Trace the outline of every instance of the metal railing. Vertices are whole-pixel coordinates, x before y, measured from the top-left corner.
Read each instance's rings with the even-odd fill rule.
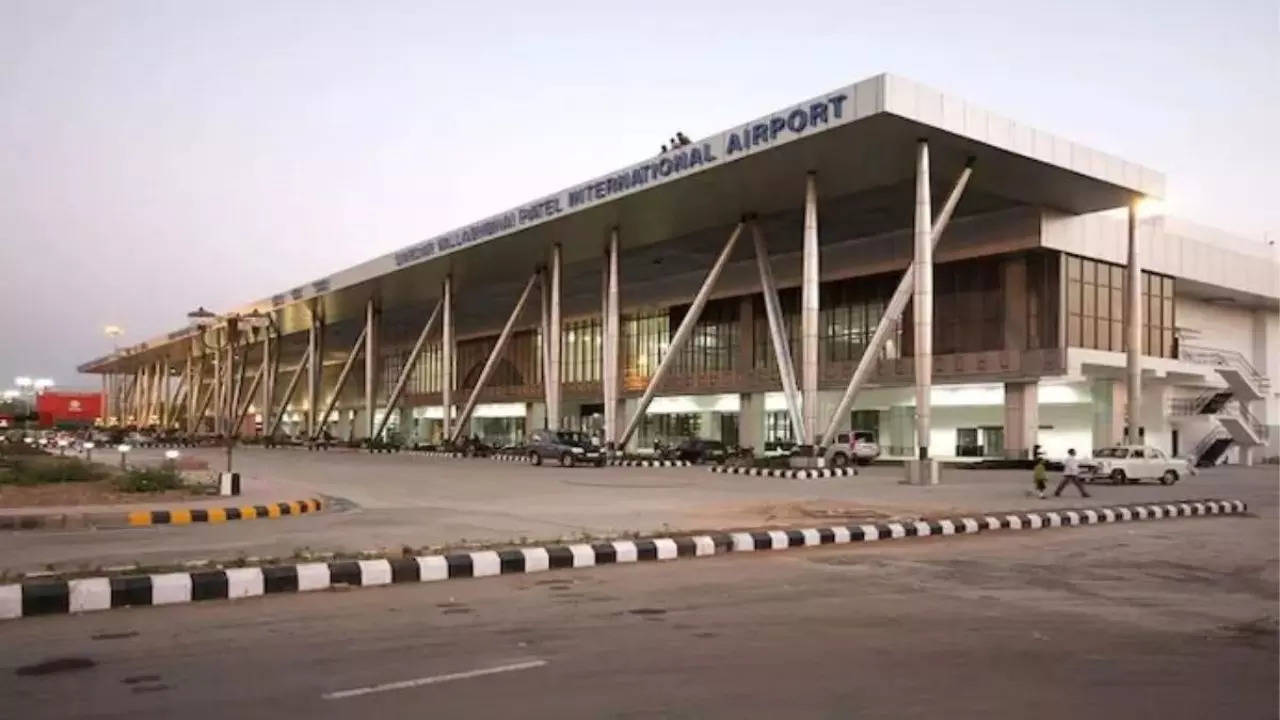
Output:
[[[1241,353],[1237,351],[1202,346],[1179,344],[1178,359],[1194,363],[1230,367],[1240,372],[1260,390],[1267,391],[1270,385],[1269,379],[1254,367],[1250,361]]]
[[[1266,427],[1248,408],[1246,404],[1237,400],[1232,404],[1234,413],[1252,429],[1255,435],[1261,440],[1265,442],[1268,434]]]
[[[1229,437],[1229,433],[1225,429],[1220,426],[1216,426],[1202,438],[1192,452],[1191,457],[1194,462],[1198,463],[1203,454],[1207,451],[1212,444],[1218,440]]]

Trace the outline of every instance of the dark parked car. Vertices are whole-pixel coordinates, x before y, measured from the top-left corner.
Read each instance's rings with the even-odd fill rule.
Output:
[[[534,431],[531,435],[526,448],[526,453],[532,465],[541,465],[544,460],[556,461],[565,467],[572,467],[577,464],[593,464],[597,466],[604,466],[605,458],[601,449],[593,444],[586,434],[573,431],[554,431],[545,429]]]
[[[703,463],[707,462],[724,463],[728,453],[725,444],[721,441],[690,438],[681,442],[674,451],[675,459],[696,463]]]

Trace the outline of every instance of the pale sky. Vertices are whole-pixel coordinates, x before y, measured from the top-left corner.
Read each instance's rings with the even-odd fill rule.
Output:
[[[509,3],[33,0],[0,2],[0,390],[16,375],[49,376],[65,386],[97,387],[97,378],[76,376],[74,366],[111,349],[101,327],[119,323],[127,345],[179,327],[197,304],[219,309],[255,300],[649,156],[677,129],[696,138],[879,72],[896,72],[1013,118],[1167,173],[1168,212],[1262,241],[1280,239],[1280,6],[1275,0],[1011,2],[793,2]]]

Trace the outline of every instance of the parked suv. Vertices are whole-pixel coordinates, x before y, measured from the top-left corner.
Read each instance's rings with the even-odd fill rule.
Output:
[[[837,468],[845,467],[853,463],[867,465],[880,455],[880,446],[876,443],[874,433],[867,431],[854,431],[853,433],[845,432],[837,434],[834,443],[827,448],[825,455],[828,465]]]
[[[563,467],[571,467],[580,463],[588,463],[603,467],[605,460],[604,455],[600,448],[594,445],[586,434],[574,431],[556,431],[543,429],[532,432],[526,448],[526,453],[532,465],[541,465],[544,460],[558,461]]]
[[[723,442],[715,440],[710,440],[695,438],[687,438],[680,443],[673,452],[675,459],[686,461],[697,464],[706,462],[723,463],[727,456],[727,449]]]

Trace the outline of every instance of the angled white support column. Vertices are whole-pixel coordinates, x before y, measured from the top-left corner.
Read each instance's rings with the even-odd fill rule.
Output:
[[[365,363],[364,401],[366,413],[366,429],[369,445],[371,450],[377,437],[374,433],[377,392],[377,387],[378,336],[377,332],[378,312],[374,299],[370,298],[366,304],[365,338],[366,344],[364,359]]]
[[[179,401],[185,392],[188,374],[189,373],[185,372],[179,376],[178,381],[174,387],[172,395],[166,401],[161,423],[165,428],[169,428],[176,420],[179,408]]]
[[[557,243],[552,245],[550,263],[548,270],[550,305],[548,322],[550,333],[550,339],[548,344],[549,374],[550,382],[547,395],[547,428],[551,430],[560,430],[561,416],[561,326],[561,245]]]
[[[522,291],[513,310],[500,334],[462,411],[458,416],[451,441],[456,442],[464,429],[477,402],[480,394],[506,346],[516,321],[523,310],[526,302],[534,284],[538,277],[538,272],[531,274]]]
[[[635,411],[618,441],[618,447],[625,447],[642,420],[652,399],[670,366],[680,354],[684,345],[696,324],[707,302],[711,292],[729,257],[743,229],[744,222],[738,222],[705,279],[699,291],[669,344],[665,353],[638,403]]]
[[[278,410],[271,413],[265,433],[267,437],[273,437],[276,432],[295,390],[303,371],[310,368],[311,354],[315,345],[309,342],[304,354],[295,368],[288,382]]]
[[[812,171],[806,175],[802,255],[801,320],[801,388],[804,429],[815,433],[818,425],[819,336],[820,274],[817,204],[816,175]],[[807,434],[798,436],[801,445],[812,445],[816,439]]]
[[[361,331],[351,349],[336,380],[334,389],[322,413],[317,416],[316,428],[308,437],[313,441],[319,438],[325,427],[341,394],[356,358],[365,347],[368,328],[364,327]]]
[[[620,370],[619,355],[620,344],[619,291],[619,229],[615,226],[611,231],[605,250],[602,291],[602,362],[601,369],[602,395],[604,402],[604,442],[607,449],[617,448],[618,428],[618,404],[620,392],[619,374]]]
[[[751,226],[757,265],[770,333],[771,340],[787,406],[789,415],[797,437],[804,438],[808,436],[801,412],[793,362],[787,336],[785,331],[780,303],[765,243],[757,224],[752,220]]]
[[[265,366],[260,366],[255,372],[247,392],[245,392],[243,402],[236,409],[231,435],[238,438],[241,434],[241,430],[249,409],[252,404],[254,395],[265,374]]]
[[[914,266],[908,266],[884,311],[863,353],[844,393],[828,424],[820,445],[825,448],[831,444],[839,428],[840,420],[850,412],[857,393],[862,387],[875,365],[893,327],[901,317],[914,290]],[[942,209],[935,218],[931,230],[931,243],[936,247],[962,195],[972,173],[973,162],[971,158],[962,171]]]
[[[159,423],[162,427],[167,427],[167,419],[172,403],[170,381],[170,365],[167,355],[161,362],[160,378],[158,386],[158,402],[157,415]]]
[[[1127,373],[1126,438],[1127,443],[1139,443],[1141,399],[1141,359],[1143,330],[1142,279],[1141,261],[1138,245],[1138,201],[1134,200],[1128,207],[1128,225],[1127,294],[1125,315],[1127,344],[1126,369]]]
[[[428,336],[441,312],[443,301],[438,301],[428,318],[415,342],[387,401],[386,410],[374,433],[371,437],[380,437],[403,392],[404,388],[420,357]]]
[[[442,288],[442,306],[441,391],[443,410],[443,437],[451,443],[453,435],[453,392],[455,380],[455,342],[453,312],[452,275],[446,275]]]
[[[933,340],[932,326],[933,310],[933,246],[931,240],[931,208],[928,142],[922,139],[917,146],[916,190],[914,228],[913,232],[915,253],[914,262],[915,283],[913,296],[914,326],[914,356],[917,442],[920,461],[929,459],[929,439],[931,427],[931,395],[933,360],[932,354]]]

